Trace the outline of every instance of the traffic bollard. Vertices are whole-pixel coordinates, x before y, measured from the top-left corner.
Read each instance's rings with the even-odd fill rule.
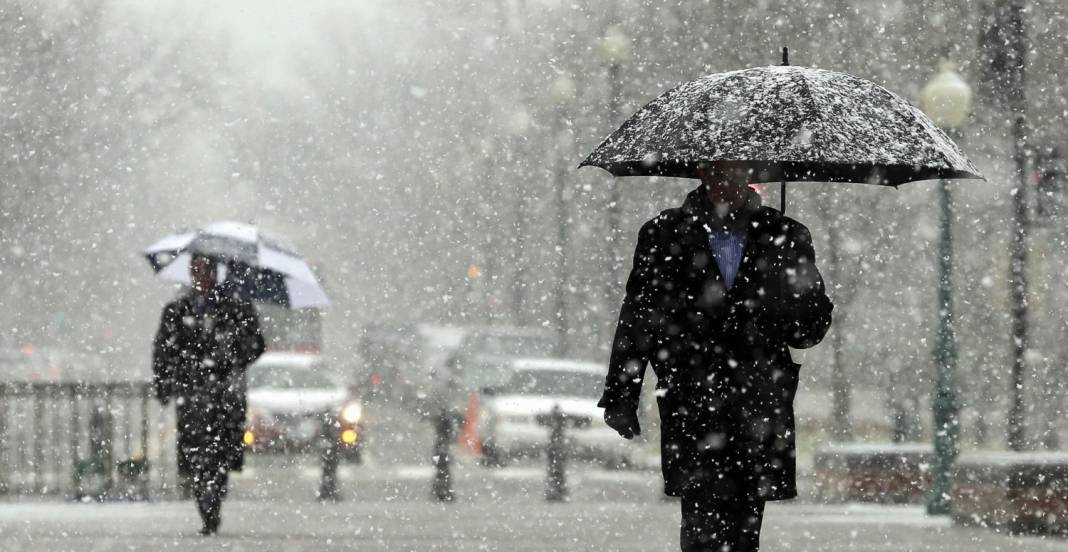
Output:
[[[566,501],[568,496],[566,477],[566,454],[565,431],[566,419],[559,405],[554,405],[548,420],[548,424],[550,431],[549,444],[546,452],[547,462],[547,473],[545,499],[550,502],[559,502]]]
[[[449,445],[452,438],[452,421],[447,411],[443,409],[435,422],[435,442],[433,454],[433,459],[435,471],[432,487],[432,498],[442,502],[452,502],[455,498],[450,471],[450,464]]]
[[[140,501],[149,499],[149,461],[139,454],[133,457],[122,460],[116,463],[115,470],[118,482],[115,497],[122,500],[135,500]]]
[[[339,500],[337,475],[340,456],[340,445],[337,433],[338,426],[334,417],[327,413],[324,417],[321,427],[320,439],[321,457],[321,474],[320,487],[318,495],[319,500]]]
[[[105,405],[94,404],[88,424],[89,455],[87,459],[81,460],[75,459],[72,466],[72,482],[74,499],[89,499],[104,500],[110,496],[114,481],[112,472],[113,462],[112,446],[113,424],[110,412]]]

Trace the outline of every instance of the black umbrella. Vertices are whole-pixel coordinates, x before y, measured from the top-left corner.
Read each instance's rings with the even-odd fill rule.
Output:
[[[669,90],[636,112],[590,154],[580,166],[598,166],[617,176],[667,176],[695,178],[698,165],[709,163],[744,164],[753,170],[752,182],[801,181],[856,182],[895,186],[912,181],[941,178],[982,178],[980,172],[941,129],[908,101],[878,85],[844,73],[785,65],[781,66],[762,67],[709,75]]]

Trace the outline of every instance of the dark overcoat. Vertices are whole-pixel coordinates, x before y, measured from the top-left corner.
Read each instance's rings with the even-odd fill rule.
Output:
[[[221,466],[233,472],[243,467],[243,438],[246,412],[246,367],[263,353],[265,345],[254,306],[220,286],[207,293],[190,292],[165,305],[154,344],[153,372],[157,396],[164,402],[174,399],[176,403],[178,464],[179,473],[192,474],[195,470]]]
[[[605,390],[598,406],[621,412],[635,412],[647,363],[652,365],[657,378],[657,399],[661,423],[661,452],[666,494],[679,496],[686,485],[727,474],[747,479],[764,499],[776,500],[796,497],[794,399],[801,367],[791,359],[790,348],[809,348],[820,341],[830,326],[832,307],[816,265],[811,237],[805,225],[757,203],[745,212],[743,258],[732,286],[728,290],[710,248],[710,231],[715,222],[704,187],[691,191],[681,208],[669,209],[642,225],[613,344]]]

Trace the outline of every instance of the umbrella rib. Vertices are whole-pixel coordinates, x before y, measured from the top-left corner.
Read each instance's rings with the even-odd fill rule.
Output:
[[[910,109],[908,111],[908,115],[912,120],[912,124],[921,128],[933,139],[937,141],[943,141],[942,137],[938,135],[937,128],[929,127],[918,114],[918,109],[909,102]],[[954,171],[955,167],[953,162],[949,157],[946,151],[941,148],[935,148],[935,151],[942,161],[946,168],[950,171]]]
[[[946,145],[952,148],[957,148],[956,144],[950,139],[938,128],[929,124],[925,121],[921,111],[914,105],[910,102],[906,102],[912,108],[908,110],[909,117],[911,117],[913,125],[924,129],[927,135],[937,142],[942,142]],[[944,147],[938,147],[933,149],[941,159],[944,165],[945,169],[940,169],[954,174],[958,169],[953,159],[950,158],[949,153]],[[889,95],[892,101],[894,98],[894,93],[883,89],[883,93]],[[939,178],[945,178],[940,175]]]
[[[812,113],[818,113],[822,116],[822,112],[813,97],[811,87],[806,74],[802,71],[798,71],[797,74],[799,75],[802,86],[802,94],[809,105]]]
[[[933,127],[936,132],[932,133],[930,128],[926,125],[920,122],[915,111],[910,113],[917,122],[917,124],[921,124],[927,130],[928,134],[933,134],[932,138],[946,141],[950,147],[956,147],[955,143],[946,137],[940,135],[945,133],[936,127]],[[942,159],[949,172],[956,172],[957,168],[953,161],[949,156],[948,151],[944,148],[937,148],[935,150]]]
[[[810,84],[804,71],[797,71],[801,85],[801,94],[808,104],[811,113],[816,114],[822,118],[823,114],[816,102],[813,96]],[[782,167],[783,173],[782,182],[786,183],[786,172],[784,167]],[[782,166],[781,161],[779,166]],[[784,203],[783,207],[785,207],[785,201]]]

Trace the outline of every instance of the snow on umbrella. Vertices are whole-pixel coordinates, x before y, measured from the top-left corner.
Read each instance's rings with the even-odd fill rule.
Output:
[[[911,181],[940,178],[982,178],[981,174],[946,134],[923,113],[901,97],[869,81],[839,72],[785,65],[753,68],[705,76],[666,92],[635,113],[591,153],[580,166],[598,166],[617,176],[658,175],[695,178],[699,163],[743,163],[753,170],[753,182],[799,181],[856,182],[896,186]]]
[[[252,299],[277,304],[291,308],[321,307],[330,304],[325,292],[306,261],[290,249],[250,225],[232,222],[217,222],[194,231],[184,232],[164,237],[144,250],[147,260],[161,279],[190,285],[189,267],[193,254],[201,254],[217,259],[221,265],[218,278],[237,283],[245,295]]]

